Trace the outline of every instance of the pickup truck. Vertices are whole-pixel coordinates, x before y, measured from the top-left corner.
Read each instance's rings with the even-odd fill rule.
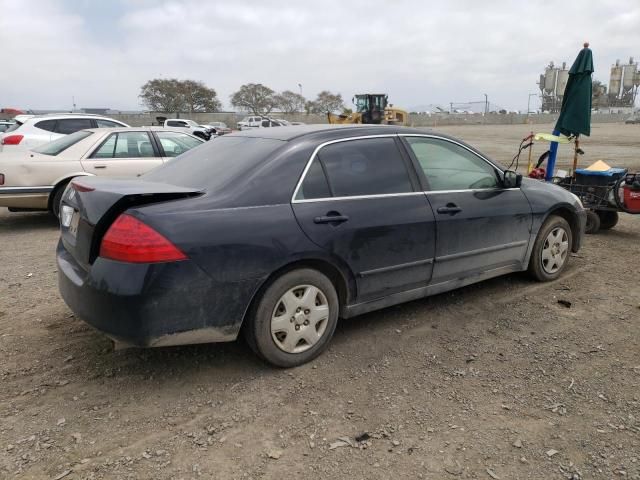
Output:
[[[212,130],[202,126],[198,125],[195,121],[186,119],[168,119],[164,121],[164,127],[170,127],[174,129],[178,128],[187,131],[193,135],[208,141],[211,138]]]

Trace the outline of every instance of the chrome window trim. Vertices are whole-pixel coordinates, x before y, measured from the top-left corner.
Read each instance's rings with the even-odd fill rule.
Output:
[[[322,143],[316,147],[308,160],[302,173],[296,185],[291,201],[292,204],[303,203],[309,203],[325,201],[347,200],[407,196],[419,194],[431,195],[436,194],[452,193],[475,192],[520,190],[520,188],[513,188],[505,189],[497,188],[475,189],[449,190],[434,190],[388,194],[384,194],[338,197],[330,197],[296,200],[297,195],[312,163],[320,150],[324,147],[332,144],[355,140],[359,140],[371,138],[379,138],[394,137],[398,138],[405,137],[415,137],[430,138],[445,141],[460,146],[469,152],[487,163],[500,172],[505,172],[502,168],[485,157],[459,142],[445,137],[431,134],[401,133],[395,133],[391,134],[382,134],[366,135],[332,140]]]
[[[299,179],[291,199],[291,204],[313,201],[317,201],[337,199],[352,199],[357,197],[329,197],[321,199],[306,199],[296,200],[297,195],[312,163],[320,150],[327,145],[349,141],[373,138],[386,138],[384,137],[396,138],[399,136],[395,133],[391,134],[379,134],[359,136],[355,137],[343,138],[332,140],[322,143],[315,148],[308,161]],[[373,195],[373,198],[383,196],[393,196],[419,193],[421,192],[407,192],[399,194],[387,194]],[[358,198],[370,198],[371,196],[358,196]]]
[[[517,187],[509,188],[502,188],[498,187],[496,188],[470,189],[452,190],[444,190],[424,191],[423,193],[426,195],[444,194],[453,193],[480,192],[499,191],[508,191],[521,190]]]
[[[310,203],[330,201],[349,200],[358,200],[365,199],[384,198],[399,197],[420,195],[424,195],[425,192],[420,191],[416,192],[410,192],[387,194],[364,195],[354,196],[328,197],[309,199],[294,200],[291,202],[295,204],[304,203]]]

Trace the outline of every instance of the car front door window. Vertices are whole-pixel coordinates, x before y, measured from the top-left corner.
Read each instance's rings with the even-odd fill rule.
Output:
[[[499,184],[495,169],[480,157],[459,145],[445,140],[421,137],[407,137],[406,139],[428,181],[430,191],[443,191],[498,188]]]
[[[155,134],[160,142],[164,151],[165,157],[175,157],[193,148],[202,144],[203,142],[189,135],[175,132],[165,132],[157,131]]]

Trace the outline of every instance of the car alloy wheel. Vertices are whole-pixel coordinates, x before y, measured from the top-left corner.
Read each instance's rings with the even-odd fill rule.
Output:
[[[569,240],[568,235],[565,229],[558,226],[549,233],[543,245],[541,257],[542,267],[546,273],[553,274],[560,270],[563,266],[567,257],[569,249]]]
[[[299,285],[288,290],[277,302],[271,317],[271,332],[272,338],[277,347],[286,353],[302,353],[313,347],[323,336],[329,322],[329,306],[327,298],[320,288],[310,285]]]

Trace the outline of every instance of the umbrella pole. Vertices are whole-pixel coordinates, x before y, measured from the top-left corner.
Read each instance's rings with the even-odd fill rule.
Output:
[[[577,168],[578,159],[579,141],[579,135],[577,135],[575,140],[574,151],[573,168],[571,174],[572,177],[575,177],[575,173]]]
[[[549,156],[547,160],[547,168],[545,178],[546,182],[551,181],[553,175],[553,171],[555,170],[556,156],[557,158],[558,142],[550,142],[550,152]],[[560,131],[555,129],[551,132],[556,136],[560,135]]]

